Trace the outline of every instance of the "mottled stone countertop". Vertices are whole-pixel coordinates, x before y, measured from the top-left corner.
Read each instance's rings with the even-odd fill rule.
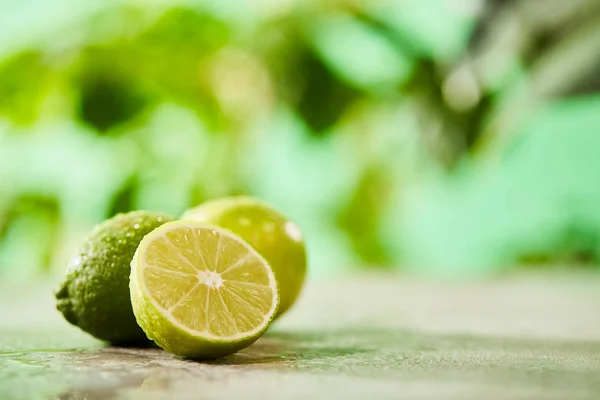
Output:
[[[217,361],[202,363],[176,358],[157,348],[109,348],[67,324],[55,310],[50,285],[42,284],[19,287],[0,286],[0,400],[73,399],[302,399],[600,399],[600,275],[560,275],[507,277],[479,283],[440,282],[434,283],[399,277],[375,275],[349,277],[309,284],[299,304],[254,345],[233,356]]]

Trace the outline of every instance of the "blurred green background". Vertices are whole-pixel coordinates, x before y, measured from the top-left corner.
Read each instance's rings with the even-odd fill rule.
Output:
[[[600,2],[596,0],[202,0],[1,0],[0,5],[0,281],[18,282],[61,273],[72,251],[91,226],[116,213],[134,209],[161,210],[175,215],[209,198],[234,194],[254,194],[271,203],[297,222],[307,236],[311,278],[363,268],[388,268],[438,276],[478,276],[523,268],[592,267],[600,262]]]

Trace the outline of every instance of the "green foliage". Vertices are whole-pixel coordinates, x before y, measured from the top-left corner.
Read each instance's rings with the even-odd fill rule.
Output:
[[[572,258],[598,263],[596,213],[567,214],[561,219],[544,219],[553,212],[540,212],[537,205],[580,189],[579,203],[595,200],[594,177],[600,158],[579,153],[600,151],[587,141],[598,125],[587,109],[600,87],[595,73],[600,52],[600,4],[594,0],[583,0],[573,7],[558,7],[562,0],[545,0],[549,7],[531,7],[524,2],[426,0],[310,2],[263,0],[184,2],[93,2],[34,0],[0,6],[0,278],[25,279],[36,272],[64,265],[64,258],[89,226],[115,213],[140,208],[175,214],[208,198],[247,193],[262,197],[296,220],[306,233],[311,273],[326,273],[348,265],[435,265],[445,272],[494,271],[499,266],[537,259],[550,263]],[[566,165],[557,181],[537,171],[540,154],[567,146],[557,134],[540,141],[538,130],[557,130],[575,133],[565,140],[575,149],[565,155],[551,153],[549,164]],[[9,260],[19,248],[36,248],[27,274],[18,274]],[[527,205],[514,220],[501,211],[505,196]],[[543,223],[553,238],[541,242],[525,227]],[[587,96],[579,102],[557,100],[580,94]],[[25,199],[44,199],[39,206],[21,208],[21,204],[39,204]],[[587,168],[566,168],[586,158]],[[39,224],[39,236],[24,233]],[[538,114],[550,102],[558,108]],[[527,122],[544,128],[525,128]]]
[[[0,113],[8,117],[16,123],[33,123],[36,119],[38,115],[40,105],[44,97],[45,84],[51,72],[44,63],[42,53],[32,50],[27,50],[11,57],[0,63]]]

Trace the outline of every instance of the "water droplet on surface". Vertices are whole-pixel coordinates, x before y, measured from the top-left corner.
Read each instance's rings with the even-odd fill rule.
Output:
[[[157,217],[157,222],[162,222],[163,221],[163,217]]]
[[[139,229],[140,227],[140,225],[139,224],[135,224],[134,227],[134,229]]]

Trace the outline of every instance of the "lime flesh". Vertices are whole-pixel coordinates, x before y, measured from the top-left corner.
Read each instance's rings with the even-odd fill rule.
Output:
[[[223,229],[194,222],[178,221],[168,223],[150,233],[142,241],[131,264],[130,290],[133,309],[138,322],[150,339],[166,350],[176,355],[198,359],[212,359],[229,355],[251,344],[262,335],[275,315],[279,302],[278,290],[273,271],[265,260],[255,249],[233,233]]]
[[[182,215],[181,219],[201,222],[225,228],[235,233],[253,246],[270,264],[277,280],[280,292],[280,304],[277,316],[281,316],[294,304],[299,295],[304,283],[306,272],[306,254],[301,232],[298,226],[268,205],[251,196],[239,196],[222,198],[209,201],[187,211]]]

